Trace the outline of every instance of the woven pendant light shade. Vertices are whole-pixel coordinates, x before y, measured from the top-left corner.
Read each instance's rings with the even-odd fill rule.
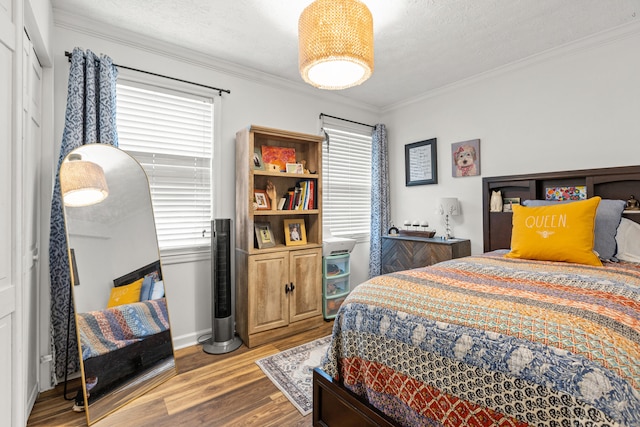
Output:
[[[316,0],[303,11],[299,19],[299,67],[302,78],[308,83],[322,89],[337,90],[359,85],[370,77],[374,67],[373,19],[368,7],[359,0]]]
[[[105,199],[108,195],[108,189],[103,169],[98,165],[92,162],[82,160],[70,156],[69,160],[62,163],[60,170],[60,183],[64,204],[67,206],[76,207],[87,206],[99,203]]]

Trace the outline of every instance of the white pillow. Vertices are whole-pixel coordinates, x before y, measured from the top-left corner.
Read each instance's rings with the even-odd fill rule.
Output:
[[[165,296],[165,292],[164,288],[163,281],[158,281],[153,284],[153,286],[150,299],[157,299],[161,298]]]
[[[626,261],[640,263],[640,224],[637,223],[626,218],[622,218],[617,230],[616,239],[618,251],[616,257],[621,260]]]

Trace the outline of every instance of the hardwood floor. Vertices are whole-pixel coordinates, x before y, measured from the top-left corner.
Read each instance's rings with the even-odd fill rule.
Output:
[[[190,347],[176,351],[176,361],[179,374],[156,388],[93,425],[97,427],[114,426],[147,426],[162,427],[189,426],[312,426],[312,414],[303,418],[298,411],[265,375],[254,362],[259,359],[330,334],[333,322],[325,322],[322,327],[251,349],[243,345],[236,351],[223,355],[212,355],[205,353],[200,345]],[[76,413],[71,410],[74,401],[64,400],[62,384],[52,390],[41,393],[37,400],[27,423],[27,427],[56,426],[86,426],[85,413]],[[77,383],[71,385],[67,390],[77,390]]]

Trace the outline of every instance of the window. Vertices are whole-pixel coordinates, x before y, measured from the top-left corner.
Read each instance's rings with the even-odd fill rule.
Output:
[[[117,83],[117,123],[120,148],[132,155],[142,166],[148,175],[160,250],[164,252],[187,252],[210,246],[210,225],[212,206],[212,190],[211,175],[213,151],[214,99],[126,81]]]
[[[370,127],[334,119],[323,116],[323,128],[329,136],[323,147],[323,218],[324,228],[330,230],[333,236],[351,237],[361,241],[367,240],[370,234],[371,190],[371,161],[372,131]]]

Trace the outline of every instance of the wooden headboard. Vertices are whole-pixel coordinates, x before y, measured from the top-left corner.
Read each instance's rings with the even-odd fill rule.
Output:
[[[117,278],[113,280],[114,284],[114,287],[117,287],[129,284],[141,278],[143,278],[148,274],[156,272],[158,273],[158,280],[162,280],[162,273],[160,263],[160,259],[149,264],[134,271],[123,276]]]
[[[519,175],[483,178],[483,228],[484,252],[500,249],[509,249],[511,240],[512,216],[511,212],[490,212],[490,200],[492,191],[501,190],[503,198],[519,198],[523,201],[530,199],[545,199],[546,188],[563,187],[586,186],[587,197],[599,196],[605,199],[614,199],[627,200],[633,195],[640,200],[640,166],[619,167]],[[623,216],[640,223],[640,211],[624,211]]]

